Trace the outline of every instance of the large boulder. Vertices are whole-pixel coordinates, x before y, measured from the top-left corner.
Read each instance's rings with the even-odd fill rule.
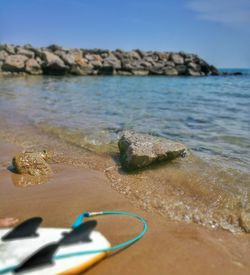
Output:
[[[86,64],[84,65],[73,65],[70,70],[70,73],[74,75],[76,75],[83,76],[92,74],[93,70],[93,67],[90,65]]]
[[[52,171],[50,167],[46,161],[48,157],[47,153],[45,152],[24,152],[15,156],[12,161],[13,166],[15,171],[20,174],[24,174],[34,176],[51,175]]]
[[[135,133],[133,132],[127,131],[123,133],[123,134],[118,143],[119,148],[121,157],[121,161],[123,168],[129,170],[133,170],[146,167],[153,163],[169,160],[172,160],[180,156],[184,156],[186,152],[186,148],[183,144],[162,138],[151,136],[151,135]]]
[[[178,71],[173,67],[165,67],[167,68],[163,68],[165,69],[163,70],[165,75],[170,76],[177,76],[178,75]]]
[[[17,53],[15,51],[15,46],[10,44],[3,44],[1,45],[0,46],[0,50],[5,50],[7,53],[15,55],[13,54]]]
[[[71,66],[75,64],[75,59],[73,55],[60,50],[56,51],[55,54],[59,56],[65,63],[67,65]]]
[[[26,69],[25,67],[26,72],[33,75],[37,75],[42,74],[42,70],[40,65],[38,64],[37,60],[33,59],[28,59],[26,63]]]
[[[187,72],[187,75],[192,76],[199,76],[202,74],[200,72],[191,68],[189,68]]]
[[[2,50],[0,50],[0,61],[4,61],[8,56],[8,53],[6,51]]]
[[[118,59],[113,55],[110,56],[104,59],[103,63],[103,67],[111,67],[115,69],[121,69],[121,61]]]
[[[43,65],[43,69],[45,73],[50,74],[65,74],[68,69],[68,66],[65,65],[61,58],[60,58],[56,55],[53,53],[47,51],[43,51],[42,58],[45,62]]]
[[[177,65],[181,65],[184,64],[184,58],[179,54],[173,53],[171,56],[171,60]]]
[[[18,47],[17,50],[17,54],[23,55],[29,58],[33,58],[35,57],[35,53],[34,52],[21,47]]]
[[[2,67],[3,70],[13,72],[20,72],[25,70],[25,62],[26,62],[28,58],[26,56],[20,55],[9,55],[5,60],[5,61]]]

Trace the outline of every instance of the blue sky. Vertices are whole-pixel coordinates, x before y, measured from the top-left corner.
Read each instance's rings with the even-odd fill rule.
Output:
[[[114,49],[119,48],[128,49],[141,48],[145,50],[156,50],[183,51],[196,53],[211,63],[219,67],[250,67],[250,0],[0,0],[0,43],[8,43],[23,44],[30,43],[35,46],[44,46],[54,43],[60,44],[66,47],[101,48]]]

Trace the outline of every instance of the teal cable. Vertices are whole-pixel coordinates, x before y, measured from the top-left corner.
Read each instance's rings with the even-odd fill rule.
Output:
[[[71,257],[84,255],[88,254],[92,254],[104,252],[109,252],[123,248],[132,244],[136,242],[144,236],[148,228],[146,220],[142,217],[136,214],[130,212],[120,211],[103,211],[99,212],[87,212],[82,214],[78,217],[72,227],[76,227],[79,222],[79,217],[83,218],[86,217],[91,217],[101,215],[124,215],[133,217],[137,219],[143,223],[143,229],[140,234],[139,234],[135,237],[127,241],[113,246],[109,248],[103,249],[94,250],[82,251],[71,253],[59,255],[55,256],[54,259],[57,260],[66,258]]]
[[[71,257],[82,256],[82,255],[93,254],[104,252],[109,252],[123,248],[128,246],[136,242],[144,236],[147,231],[148,228],[146,220],[142,217],[136,214],[130,212],[122,211],[102,211],[100,212],[86,212],[79,215],[75,221],[72,226],[74,228],[80,225],[85,217],[90,217],[102,215],[124,215],[128,216],[133,217],[142,222],[143,226],[143,230],[135,237],[125,242],[118,244],[115,245],[109,248],[93,250],[83,251],[58,255],[52,258],[55,260],[59,260]],[[0,269],[0,274],[5,274],[14,271],[17,266],[12,266],[2,269]]]

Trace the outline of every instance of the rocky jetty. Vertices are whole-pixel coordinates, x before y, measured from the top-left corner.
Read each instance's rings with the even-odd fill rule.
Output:
[[[123,167],[127,170],[133,170],[146,167],[154,163],[165,161],[169,161],[182,156],[186,155],[187,148],[183,144],[173,141],[166,139],[144,134],[135,133],[130,131],[125,131],[121,137],[118,143],[119,148],[121,157],[121,163]]]
[[[35,75],[39,75],[43,74],[48,75],[123,75],[128,76],[133,75],[142,76],[147,75],[184,76],[196,76],[219,75],[219,71],[213,66],[209,64],[195,54],[190,54],[183,52],[167,52],[135,50],[129,51],[125,51],[118,49],[113,51],[98,49],[66,49],[57,45],[53,45],[43,48],[36,48],[30,45],[18,46],[19,45],[2,44],[0,47],[0,74],[5,75],[21,75],[26,74]]]

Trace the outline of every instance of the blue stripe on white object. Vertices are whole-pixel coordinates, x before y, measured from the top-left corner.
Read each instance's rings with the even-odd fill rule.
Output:
[[[103,211],[99,212],[86,212],[79,215],[76,219],[71,228],[75,228],[84,222],[84,218],[86,218],[103,215],[123,215],[135,218],[141,222],[143,226],[142,231],[136,236],[128,241],[111,246],[104,236],[100,232],[93,231],[90,236],[92,243],[83,243],[67,246],[69,247],[60,247],[54,256],[53,259],[55,263],[53,266],[47,266],[28,272],[26,270],[25,274],[35,275],[38,274],[53,274],[63,272],[66,270],[92,260],[97,256],[103,254],[126,247],[136,242],[144,236],[147,230],[147,223],[145,219],[138,215],[130,212],[120,211]],[[52,242],[56,242],[60,240],[62,233],[66,231],[70,232],[70,229],[60,228],[41,228],[38,230],[39,238],[31,238],[25,239],[25,246],[24,244],[24,239],[7,242],[0,241],[0,251],[1,255],[0,264],[0,274],[13,274],[14,269],[30,255],[36,251],[41,247]],[[4,236],[9,230],[7,229],[0,229],[0,237]]]

